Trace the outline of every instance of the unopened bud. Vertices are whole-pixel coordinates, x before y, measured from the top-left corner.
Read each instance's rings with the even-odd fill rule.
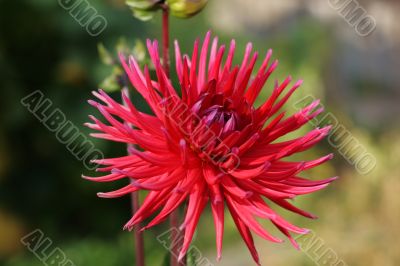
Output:
[[[193,16],[200,12],[206,5],[208,1],[209,0],[168,0],[166,1],[170,9],[172,15],[173,15],[180,18],[188,18]]]

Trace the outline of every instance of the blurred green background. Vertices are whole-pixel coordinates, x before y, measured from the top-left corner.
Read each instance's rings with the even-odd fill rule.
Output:
[[[358,1],[377,22],[377,28],[370,36],[362,37],[329,5],[329,1],[249,0],[212,0],[201,14],[188,20],[171,19],[171,36],[180,40],[182,50],[190,53],[194,39],[203,36],[209,28],[226,44],[234,37],[238,45],[236,59],[238,63],[247,41],[252,41],[256,50],[263,54],[271,47],[274,51],[274,57],[280,59],[280,65],[263,92],[262,99],[270,93],[274,78],[281,79],[289,74],[306,81],[287,108],[288,112],[295,113],[294,102],[309,94],[322,99],[323,104],[377,160],[377,165],[368,175],[362,175],[326,141],[312,151],[299,157],[313,158],[333,151],[336,156],[331,162],[310,172],[307,176],[318,179],[338,175],[342,178],[323,191],[297,199],[295,204],[318,215],[321,219],[312,221],[281,211],[282,215],[299,225],[309,228],[348,265],[400,265],[400,179],[400,127],[399,123],[400,107],[400,26],[396,18],[400,8],[398,1]],[[0,90],[0,266],[44,265],[19,241],[22,237],[37,228],[53,241],[52,248],[59,247],[75,265],[134,265],[132,233],[122,231],[122,226],[130,217],[130,198],[108,200],[96,198],[96,192],[110,190],[123,184],[96,184],[80,179],[81,173],[92,175],[19,101],[34,90],[40,90],[77,126],[87,135],[90,131],[83,126],[88,114],[98,114],[86,103],[91,94],[111,71],[99,58],[97,46],[100,42],[112,51],[122,35],[126,38],[128,45],[133,46],[136,39],[160,38],[160,14],[151,22],[144,23],[134,19],[122,0],[90,0],[89,2],[108,22],[107,28],[98,37],[92,37],[56,1],[42,0],[1,0],[0,5]],[[263,265],[317,265],[306,252],[296,251],[286,242],[280,246],[256,239]],[[253,265],[251,257],[236,231],[232,221],[228,217],[223,259],[218,265],[240,266]],[[215,262],[214,231],[210,214],[208,209],[200,223],[198,233],[194,243],[210,261]],[[168,228],[165,224],[145,233],[147,265],[162,265],[166,251],[154,238]],[[123,145],[92,139],[96,146],[108,157],[124,155],[126,149]],[[310,130],[310,125],[296,134]],[[140,107],[144,107],[143,102],[135,100]]]

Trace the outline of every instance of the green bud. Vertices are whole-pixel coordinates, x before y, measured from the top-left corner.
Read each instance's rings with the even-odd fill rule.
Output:
[[[167,0],[166,2],[170,9],[172,15],[173,15],[180,18],[188,18],[195,15],[201,11],[205,6],[207,4],[208,0]]]
[[[160,7],[159,3],[164,1],[156,0],[126,0],[126,4],[130,7],[133,12],[133,15],[137,18],[141,20],[146,21],[152,19],[154,15],[154,11],[156,11]]]
[[[130,7],[133,12],[134,16],[139,19],[145,21],[152,19],[156,11],[163,8],[163,5],[168,7],[172,15],[181,18],[188,18],[195,15],[201,11],[205,6],[209,0],[126,0],[126,4]]]

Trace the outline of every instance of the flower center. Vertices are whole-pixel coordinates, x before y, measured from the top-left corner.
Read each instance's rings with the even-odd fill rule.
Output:
[[[247,126],[252,123],[252,115],[253,109],[245,102],[239,106],[235,106],[232,100],[221,94],[213,94],[205,93],[200,96],[198,101],[191,106],[191,111],[196,117],[186,124],[192,130],[188,130],[192,133],[186,136],[186,140],[195,153],[203,160],[210,160],[223,163],[229,159],[226,155],[233,152],[231,149],[235,147],[237,139],[236,137],[231,138],[226,144],[225,141],[230,135],[235,134],[241,131]]]
[[[236,130],[240,130],[243,123],[242,118],[240,117],[229,99],[224,98],[222,94],[211,95],[205,92],[200,98],[192,107],[192,110],[198,117],[207,127],[212,128],[214,132],[218,135],[225,135],[230,133]]]

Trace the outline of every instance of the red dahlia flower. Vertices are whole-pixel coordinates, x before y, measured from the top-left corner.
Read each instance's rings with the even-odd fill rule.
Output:
[[[310,218],[316,218],[311,214],[294,206],[288,200],[300,195],[307,194],[324,188],[336,178],[319,181],[313,181],[299,177],[300,172],[317,166],[332,158],[330,154],[316,160],[299,162],[285,161],[285,157],[304,151],[312,147],[328,134],[330,127],[315,129],[301,137],[286,141],[277,141],[280,137],[299,128],[324,110],[317,109],[318,100],[294,115],[286,117],[280,110],[294,91],[301,85],[301,81],[296,82],[288,91],[283,93],[291,81],[290,76],[280,84],[276,83],[268,100],[257,109],[253,104],[268,78],[277,66],[277,60],[269,64],[272,52],[269,50],[258,72],[251,77],[258,55],[252,52],[252,45],[248,44],[241,66],[232,66],[236,42],[231,43],[225,64],[223,60],[225,46],[218,47],[218,39],[214,38],[209,58],[210,33],[208,33],[201,48],[198,41],[195,42],[192,58],[182,55],[176,42],[176,70],[179,77],[181,96],[177,92],[161,66],[157,41],[146,43],[156,71],[157,81],[152,80],[146,66],[143,73],[134,58],[130,57],[128,61],[121,54],[121,62],[133,86],[143,97],[151,108],[153,115],[139,112],[126,95],[122,94],[124,104],[119,104],[101,90],[93,94],[104,104],[88,101],[97,108],[108,121],[108,125],[91,116],[94,122],[86,125],[101,132],[91,136],[131,144],[129,156],[94,161],[105,166],[97,171],[112,172],[102,177],[88,179],[99,182],[108,182],[126,178],[130,179],[130,184],[118,190],[106,193],[98,193],[98,197],[109,198],[119,197],[142,189],[149,192],[140,208],[126,224],[124,229],[130,229],[153,214],[159,212],[144,229],[149,228],[162,222],[177,208],[186,203],[186,215],[181,228],[185,228],[184,241],[179,257],[182,258],[188,249],[200,217],[206,205],[210,204],[215,225],[218,259],[221,255],[224,224],[224,206],[226,205],[239,231],[257,264],[259,264],[259,258],[253,242],[252,232],[272,242],[283,242],[278,238],[273,236],[261,226],[256,217],[269,220],[298,248],[290,233],[306,234],[308,230],[292,225],[270,208],[269,204],[274,203],[288,210]]]

